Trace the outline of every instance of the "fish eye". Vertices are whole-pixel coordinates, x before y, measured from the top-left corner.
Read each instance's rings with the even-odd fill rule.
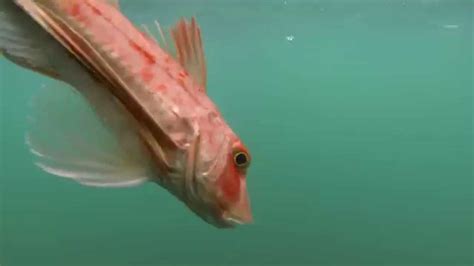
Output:
[[[237,167],[242,168],[246,168],[248,167],[250,163],[250,159],[249,155],[246,152],[240,151],[234,153],[234,162]]]

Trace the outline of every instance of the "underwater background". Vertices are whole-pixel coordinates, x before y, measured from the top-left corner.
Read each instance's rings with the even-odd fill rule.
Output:
[[[122,9],[135,23],[151,25],[155,18],[168,28],[181,17],[195,15],[202,28],[208,68],[208,92],[228,121],[250,149],[253,159],[247,181],[255,220],[253,224],[230,230],[217,229],[205,223],[161,187],[153,184],[123,189],[105,189],[85,187],[74,182],[44,173],[34,166],[24,139],[27,128],[28,103],[49,79],[14,65],[4,59],[0,60],[1,125],[0,196],[0,265],[391,265],[474,265],[473,172],[473,0],[363,0],[359,1],[275,0],[246,1],[190,0],[121,0]]]

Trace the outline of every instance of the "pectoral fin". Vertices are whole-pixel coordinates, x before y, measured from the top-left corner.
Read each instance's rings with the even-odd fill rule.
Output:
[[[29,128],[26,138],[26,142],[33,154],[36,165],[50,174],[74,180],[84,185],[106,187],[123,187],[137,185],[149,180],[150,175],[147,161],[143,154],[118,141],[114,131],[106,129],[94,112],[82,96],[64,85],[58,83],[54,86],[49,85],[41,89],[32,101],[31,112],[29,119]],[[111,116],[110,119],[115,120],[120,119]]]

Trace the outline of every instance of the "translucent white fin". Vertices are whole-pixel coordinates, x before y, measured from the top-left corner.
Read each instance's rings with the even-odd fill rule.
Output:
[[[106,187],[120,187],[136,185],[148,180],[149,170],[147,161],[138,149],[131,149],[122,143],[117,137],[116,132],[105,127],[88,103],[81,95],[65,84],[55,82],[39,89],[31,104],[31,115],[29,119],[29,130],[26,137],[26,141],[39,167],[50,174],[72,179],[84,185]]]
[[[174,58],[177,59],[176,51],[174,46],[169,44],[173,44],[173,40],[169,32],[163,30],[163,29],[160,24],[156,19],[152,25],[142,24],[141,26],[144,30],[145,33],[152,39],[163,49],[170,55]]]

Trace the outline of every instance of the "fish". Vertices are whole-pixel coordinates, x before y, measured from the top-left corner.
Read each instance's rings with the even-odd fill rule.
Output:
[[[201,30],[196,18],[180,18],[175,25],[165,30],[155,21],[158,37],[134,24],[121,12],[119,1],[103,0],[0,0],[0,52],[8,60],[17,65],[56,80],[73,91],[68,100],[57,99],[60,92],[49,94],[38,90],[41,108],[32,114],[33,128],[27,133],[26,142],[35,159],[35,164],[47,173],[73,180],[85,186],[112,188],[137,186],[149,182],[156,183],[172,194],[206,223],[218,228],[234,228],[238,225],[254,223],[247,186],[247,175],[251,162],[249,149],[231,127],[207,92],[207,71]],[[73,103],[76,98],[82,99],[100,126],[106,129],[102,138],[96,133],[87,133],[89,125],[79,117],[84,112],[76,109]],[[54,100],[65,108],[52,109]]]

